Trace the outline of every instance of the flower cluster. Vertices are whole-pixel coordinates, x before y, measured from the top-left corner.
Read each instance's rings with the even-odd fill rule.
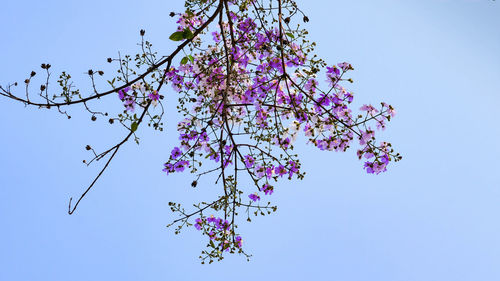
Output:
[[[243,242],[241,236],[237,235],[233,235],[233,231],[231,227],[231,223],[228,221],[219,217],[215,217],[212,215],[208,217],[200,217],[195,219],[194,227],[199,231],[203,231],[205,235],[209,236],[210,241],[209,243],[215,247],[215,242],[220,242],[220,246],[216,247],[216,252],[220,253],[223,251],[229,252],[230,251],[232,252],[236,250],[241,249]],[[232,238],[232,242],[228,240]]]
[[[262,195],[271,195],[274,191],[274,186],[270,184],[284,177],[302,179],[304,175],[297,155],[293,154],[294,144],[300,134],[320,150],[333,151],[346,151],[357,139],[361,147],[357,153],[359,159],[365,158],[364,167],[367,173],[376,174],[386,171],[389,162],[401,160],[401,156],[393,151],[389,143],[376,144],[375,130],[383,130],[395,114],[394,107],[385,103],[378,109],[371,105],[363,105],[358,114],[353,113],[354,94],[342,85],[345,81],[353,83],[351,79],[346,77],[353,68],[351,64],[344,62],[328,66],[322,61],[309,56],[315,44],[306,40],[306,31],[288,27],[291,18],[282,19],[282,10],[288,9],[291,15],[298,13],[294,1],[278,0],[279,10],[258,9],[261,4],[250,0],[228,1],[204,1],[205,5],[187,5],[191,10],[179,15],[177,32],[188,29],[194,33],[199,26],[208,21],[206,11],[211,3],[219,17],[218,28],[210,33],[212,42],[204,45],[198,35],[191,43],[191,53],[181,60],[179,65],[165,70],[165,76],[172,89],[179,94],[179,111],[185,117],[177,126],[180,144],[172,150],[163,170],[167,173],[181,172],[188,169],[199,177],[214,173],[222,183],[221,194],[217,200],[203,207],[197,207],[200,214],[206,207],[222,213],[227,220],[203,217],[196,219],[195,226],[198,230],[206,229],[211,241],[215,239],[220,244],[208,246],[214,249],[226,248],[226,226],[235,226],[235,214],[238,208],[255,209],[255,214],[263,214],[263,208],[269,207],[259,205]],[[323,69],[327,88],[322,88],[318,77]],[[240,185],[245,176],[253,185],[248,186]],[[232,231],[232,245],[241,244]],[[249,204],[243,203],[242,198],[243,193],[251,200]],[[204,165],[210,165],[205,170],[199,171]],[[270,21],[274,26],[264,25]],[[283,3],[294,3],[288,6]]]
[[[127,87],[118,91],[118,95],[119,99],[123,102],[124,106],[127,111],[134,112],[135,106],[135,97],[132,95],[130,95],[126,94],[130,91],[130,87]]]
[[[126,112],[134,113],[136,105],[143,106],[145,105],[147,101],[151,101],[155,106],[160,99],[160,96],[156,90],[151,90],[145,87],[144,83],[138,82],[129,87],[126,87],[117,91],[119,99],[122,101]]]
[[[108,157],[108,162],[69,212],[73,212],[78,204],[106,168],[122,145],[132,137],[138,143],[136,132],[140,125],[149,121],[148,125],[162,131],[164,85],[169,84],[177,95],[179,102],[177,108],[183,119],[177,123],[178,143],[166,156],[163,171],[167,174],[189,171],[196,176],[191,186],[196,188],[201,177],[214,181],[219,191],[211,201],[194,204],[195,212],[189,212],[176,203],[170,202],[171,209],[181,217],[171,223],[177,226],[176,234],[185,225],[192,226],[209,236],[208,250],[203,251],[202,260],[222,259],[225,251],[242,253],[242,239],[235,231],[242,209],[250,222],[250,215],[264,215],[276,211],[276,207],[262,201],[274,193],[278,181],[304,178],[299,157],[293,150],[299,137],[322,151],[344,152],[352,146],[358,146],[357,155],[363,162],[363,169],[369,174],[379,174],[386,171],[391,163],[401,159],[390,143],[376,140],[377,131],[384,130],[396,113],[392,105],[382,102],[380,107],[369,104],[354,106],[354,93],[345,86],[354,81],[348,77],[354,68],[350,63],[327,64],[312,53],[316,44],[307,39],[307,31],[294,24],[298,14],[306,24],[308,19],[293,0],[185,0],[186,10],[182,13],[170,13],[176,20],[177,26],[169,38],[179,44],[169,55],[159,56],[152,49],[152,44],[144,40],[145,31],[141,30],[141,53],[107,60],[119,64],[116,77],[107,81],[113,89],[105,92],[98,92],[95,81],[104,71],[88,71],[94,93],[88,97],[82,97],[79,90],[75,90],[69,74],[63,72],[58,80],[63,92],[50,98],[47,91],[48,81],[40,87],[43,104],[29,100],[28,85],[37,72],[32,72],[26,81],[26,98],[13,95],[9,89],[0,88],[1,95],[29,105],[57,109],[70,118],[60,107],[75,104],[83,104],[88,112],[92,114],[91,120],[96,121],[98,116],[108,116],[108,112],[92,111],[86,103],[116,92],[124,110],[109,120],[110,125],[117,121],[129,130],[124,139],[110,149],[98,154],[89,146],[95,157],[86,164]],[[219,218],[202,216],[207,209],[217,214]],[[41,64],[49,77],[50,64]]]

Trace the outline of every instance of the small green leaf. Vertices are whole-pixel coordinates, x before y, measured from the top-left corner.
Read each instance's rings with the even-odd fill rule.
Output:
[[[182,57],[181,64],[184,65],[188,62],[188,59],[189,61],[188,57],[184,57],[183,59]]]
[[[135,122],[134,121],[131,125],[131,131],[134,132],[137,130],[138,126],[139,125]]]
[[[114,79],[110,81],[108,79],[108,83],[113,87],[115,87],[112,85],[114,85],[116,78],[112,78]],[[61,82],[60,84],[62,85]]]
[[[184,33],[179,31],[178,32],[174,32],[169,38],[170,40],[175,41],[180,41],[184,39]]]
[[[294,36],[292,33],[291,33],[286,33],[287,36],[292,38],[293,40]]]
[[[191,55],[188,56],[188,57],[191,62],[193,63],[194,61],[194,57]]]

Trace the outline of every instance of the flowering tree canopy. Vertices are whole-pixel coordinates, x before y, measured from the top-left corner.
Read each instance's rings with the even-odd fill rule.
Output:
[[[354,143],[357,147],[357,155],[367,173],[374,174],[385,172],[390,162],[400,160],[401,156],[393,150],[390,143],[375,141],[376,130],[383,130],[396,112],[392,106],[383,102],[379,106],[363,105],[356,113],[350,106],[355,95],[343,86],[354,81],[346,76],[354,68],[347,62],[330,65],[312,54],[315,44],[307,40],[308,32],[300,27],[299,21],[308,22],[307,18],[293,0],[185,0],[185,12],[169,14],[177,19],[177,27],[168,39],[178,42],[178,47],[169,54],[160,56],[144,38],[145,31],[141,30],[141,51],[136,55],[108,59],[108,63],[117,63],[117,75],[109,80],[110,90],[98,91],[95,81],[104,75],[103,71],[87,71],[91,81],[91,93],[86,95],[74,87],[70,75],[63,71],[59,78],[60,92],[49,93],[50,64],[40,65],[46,76],[45,82],[37,89],[38,97],[31,97],[31,80],[37,73],[33,71],[25,81],[25,94],[15,94],[16,82],[0,88],[0,95],[27,105],[56,109],[70,119],[65,107],[82,103],[95,121],[97,115],[108,116],[110,124],[117,122],[127,128],[127,133],[121,141],[99,154],[90,146],[93,156],[86,164],[106,158],[104,166],[77,201],[69,200],[68,213],[72,214],[106,169],[122,145],[133,137],[138,143],[137,130],[145,124],[162,132],[164,111],[162,100],[167,92],[176,92],[178,96],[178,111],[185,117],[177,123],[179,143],[171,151],[163,166],[164,174],[191,172],[193,176],[192,186],[196,187],[201,177],[212,175],[220,188],[214,200],[195,204],[193,210],[187,210],[178,203],[170,202],[171,210],[179,216],[170,224],[178,234],[184,226],[193,226],[208,239],[207,248],[202,251],[202,262],[222,259],[225,253],[239,253],[248,256],[243,249],[243,239],[237,229],[238,214],[243,212],[249,222],[251,215],[264,215],[276,211],[277,207],[270,204],[262,204],[263,199],[272,195],[279,180],[304,178],[298,155],[294,154],[294,143],[300,135],[321,150],[345,151]],[[121,112],[113,116],[105,112],[93,111],[88,103],[105,97],[114,98]]]

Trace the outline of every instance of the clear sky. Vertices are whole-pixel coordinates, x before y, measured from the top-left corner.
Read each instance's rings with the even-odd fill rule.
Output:
[[[299,1],[311,21],[307,25],[312,40],[318,43],[317,53],[331,64],[343,61],[352,63],[356,106],[383,101],[395,105],[398,115],[381,137],[393,143],[405,158],[379,177],[366,174],[352,149],[346,153],[324,153],[310,146],[299,146],[303,166],[308,173],[303,181],[281,182],[272,196],[278,207],[277,214],[241,224],[246,249],[254,255],[250,262],[239,256],[230,256],[221,263],[201,266],[197,257],[206,241],[192,228],[177,236],[164,226],[174,219],[167,205],[169,201],[194,203],[213,193],[213,183],[206,183],[194,191],[186,175],[165,176],[160,169],[175,142],[175,113],[168,116],[169,129],[164,134],[141,129],[142,142],[140,146],[130,143],[123,147],[110,167],[73,216],[66,215],[68,198],[78,196],[96,173],[98,166],[87,168],[80,161],[88,156],[84,148],[88,143],[101,150],[113,144],[126,133],[117,126],[112,127],[103,120],[91,123],[83,108],[70,109],[73,118],[69,121],[55,111],[28,108],[6,99],[0,99],[0,177],[0,280],[256,280],[300,280],[461,281],[500,280],[500,185],[499,180],[500,36],[500,3],[485,0],[353,1]],[[43,62],[52,63],[54,73],[67,69],[81,85],[88,85],[84,73],[90,68],[108,70],[105,59],[120,52],[134,54],[141,27],[161,53],[168,53],[175,47],[168,39],[176,25],[167,13],[182,10],[182,1],[149,0],[141,1],[71,1],[51,0],[39,1],[3,0],[1,4],[0,47],[1,53],[0,84],[22,80]],[[169,113],[175,110],[175,94],[166,90]],[[108,106],[120,106],[117,98],[103,101]]]

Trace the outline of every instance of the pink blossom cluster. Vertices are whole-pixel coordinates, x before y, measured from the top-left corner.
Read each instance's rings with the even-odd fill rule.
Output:
[[[191,42],[192,52],[183,59],[179,65],[165,69],[165,78],[179,97],[179,111],[185,117],[177,126],[180,144],[172,150],[163,170],[167,173],[181,172],[188,169],[200,177],[214,172],[222,182],[224,194],[220,196],[214,210],[223,211],[226,220],[229,212],[236,212],[237,207],[255,208],[261,211],[261,195],[271,195],[274,191],[274,186],[270,184],[284,178],[303,178],[298,157],[291,152],[300,133],[306,138],[307,142],[324,151],[346,151],[357,139],[361,148],[357,152],[359,159],[365,159],[364,168],[367,173],[376,174],[386,171],[389,163],[401,159],[387,142],[376,143],[376,130],[383,130],[396,112],[391,105],[382,102],[380,108],[365,104],[360,108],[359,113],[353,113],[354,94],[341,84],[353,81],[345,76],[354,69],[351,64],[344,62],[329,66],[309,55],[315,45],[305,40],[306,32],[288,27],[289,19],[284,19],[274,11],[254,10],[254,17],[250,17],[249,7],[256,7],[257,2],[246,0],[227,1],[228,6],[222,6],[217,29],[206,33],[211,42],[204,44],[199,40]],[[179,15],[177,30],[196,30],[205,20],[201,14],[189,12]],[[211,229],[208,233],[211,239],[227,230],[222,221],[201,217],[196,220],[195,227],[199,230],[207,226]],[[323,69],[326,85],[322,87],[318,77]],[[245,186],[240,183],[243,175],[254,185]],[[242,193],[251,200],[247,205],[242,200]],[[265,19],[274,22],[274,27],[263,24]],[[211,165],[204,171],[199,171],[203,165]],[[235,225],[234,216],[228,224]]]
[[[200,217],[195,219],[194,227],[198,230],[204,232],[204,234],[208,235],[211,241],[221,241],[220,251],[228,251],[237,249],[242,247],[243,242],[241,236],[237,235],[232,235],[231,223],[230,222],[219,217],[215,217],[212,215],[208,217]],[[230,241],[230,236],[234,238],[232,244]]]
[[[117,91],[119,99],[122,101],[126,112],[134,113],[136,107],[134,106],[144,104],[143,101],[151,100],[155,105],[159,101],[160,95],[154,90],[147,90],[143,83],[139,82],[134,84],[130,87],[126,87]]]

